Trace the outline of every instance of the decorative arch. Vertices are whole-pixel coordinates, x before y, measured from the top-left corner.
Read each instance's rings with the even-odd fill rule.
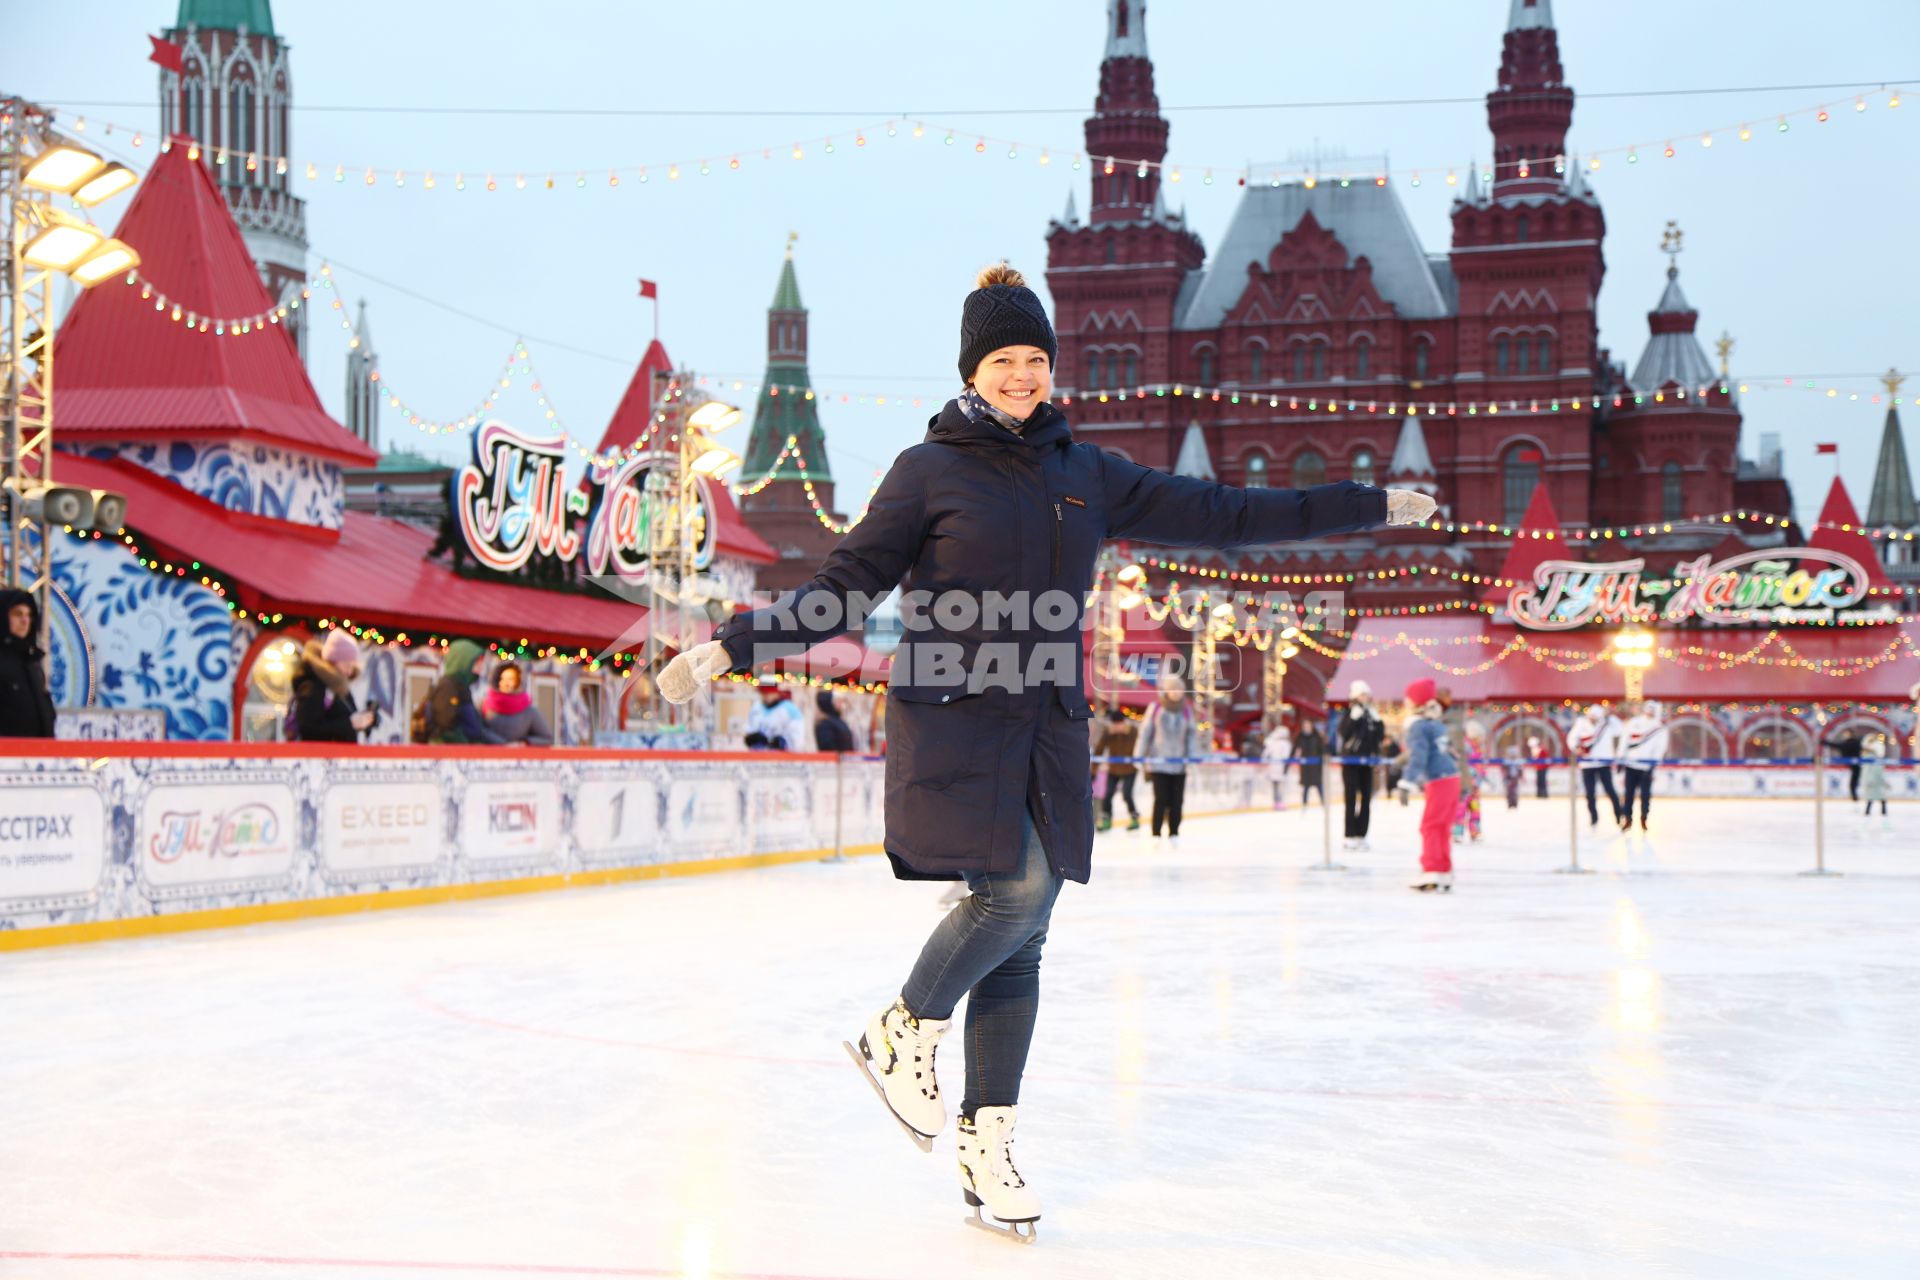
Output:
[[[1250,489],[1268,487],[1270,483],[1270,458],[1266,450],[1257,445],[1246,450],[1241,457],[1242,487]]]
[[[1536,436],[1512,436],[1495,450],[1500,465],[1503,524],[1518,525],[1531,500],[1534,489],[1542,479],[1548,454],[1543,443]]]
[[[1727,737],[1723,729],[1710,718],[1697,714],[1681,714],[1666,721],[1669,736],[1667,753],[1670,757],[1682,759],[1695,758],[1726,759],[1731,757]]]
[[[1211,341],[1202,341],[1191,347],[1191,355],[1194,365],[1194,376],[1202,386],[1209,386],[1216,382],[1218,374],[1218,349]]]
[[[1290,487],[1300,489],[1326,483],[1327,473],[1325,454],[1308,444],[1295,451],[1289,461]]]
[[[1259,337],[1250,337],[1244,341],[1242,349],[1245,360],[1245,380],[1250,384],[1258,385],[1266,380],[1269,375],[1267,360],[1269,346],[1265,338]]]
[[[1804,759],[1813,754],[1814,740],[1808,728],[1797,720],[1773,714],[1763,714],[1749,719],[1739,730],[1739,758],[1755,760]]]

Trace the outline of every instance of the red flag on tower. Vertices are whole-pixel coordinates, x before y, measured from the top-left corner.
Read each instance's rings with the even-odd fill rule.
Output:
[[[1837,443],[1827,442],[1829,443],[1816,443],[1816,454],[1837,454],[1838,450]]]
[[[152,35],[148,36],[151,46],[149,60],[176,74],[182,74],[184,69],[183,54],[180,47],[165,39]]]
[[[657,282],[641,278],[639,282],[639,297],[646,299],[658,299]]]

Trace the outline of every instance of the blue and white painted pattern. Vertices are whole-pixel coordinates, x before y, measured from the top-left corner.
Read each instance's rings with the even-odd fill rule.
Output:
[[[56,629],[53,674],[57,705],[84,704],[86,691],[78,681],[81,664],[71,658],[72,645],[83,643],[92,649],[92,705],[107,708],[157,708],[165,713],[168,739],[218,741],[230,738],[235,667],[233,621],[223,600],[197,582],[144,570],[119,542],[68,539],[56,550],[55,580],[84,631],[84,641]]]
[[[227,509],[328,529],[340,529],[345,496],[341,465],[268,445],[246,442],[184,440],[89,446],[83,456],[129,461]]]

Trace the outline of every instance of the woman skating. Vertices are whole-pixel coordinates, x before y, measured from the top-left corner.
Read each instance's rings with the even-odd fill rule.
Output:
[[[861,519],[806,584],[771,607],[732,618],[715,639],[675,659],[660,675],[662,694],[684,702],[713,676],[802,651],[860,622],[897,583],[906,589],[887,707],[885,847],[898,877],[966,880],[973,893],[941,919],[900,988],[867,1024],[854,1053],[896,1118],[925,1151],[945,1124],[946,1106],[935,1076],[935,1052],[962,997],[967,997],[966,1071],[957,1145],[964,1198],[1003,1224],[1034,1223],[1040,1198],[1014,1167],[1011,1149],[1020,1087],[1038,1006],[1040,960],[1054,903],[1064,881],[1087,881],[1094,828],[1081,632],[1085,598],[1101,541],[1119,537],[1187,546],[1235,546],[1313,537],[1428,516],[1431,499],[1347,482],[1303,490],[1247,490],[1163,473],[1074,442],[1064,415],[1048,402],[1057,341],[1043,307],[1016,271],[1001,265],[984,271],[963,307],[958,368],[966,386],[931,422],[925,441],[900,454]]]

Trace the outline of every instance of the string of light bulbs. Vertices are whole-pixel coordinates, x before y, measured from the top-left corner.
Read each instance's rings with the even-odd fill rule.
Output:
[[[940,147],[982,156],[1003,154],[1012,162],[1027,158],[1044,167],[1061,158],[1073,171],[1094,167],[1106,175],[1127,168],[1143,179],[1153,173],[1177,186],[1191,173],[1202,187],[1230,179],[1240,187],[1263,183],[1276,187],[1297,181],[1310,188],[1323,182],[1345,188],[1357,183],[1384,186],[1397,179],[1416,189],[1429,180],[1458,188],[1463,171],[1487,185],[1496,180],[1493,167],[1444,163],[1388,167],[1261,165],[1130,158],[982,133],[943,123],[897,117],[804,139],[693,154],[678,160],[574,166],[515,165],[477,166],[301,161],[282,155],[212,146],[211,159],[217,169],[233,165],[252,173],[303,177],[309,183],[328,181],[339,187],[437,190],[604,190],[732,172],[752,165],[805,160],[810,153],[862,152],[876,139],[939,137]],[[1810,118],[1818,125],[1867,111],[1871,103],[1895,110],[1903,103],[1899,87],[1893,86],[1818,102],[1771,116],[1771,123],[1755,130],[1754,118],[1572,153],[1524,157],[1514,161],[1514,176],[1529,178],[1535,169],[1600,171],[1611,158],[1638,166],[1643,151],[1672,161],[1685,149],[1709,150],[1719,141],[1750,142],[1758,135],[1791,133],[1793,121]],[[136,149],[145,145],[141,128],[105,121],[107,130],[127,130]],[[208,149],[200,140],[188,139],[189,157],[198,161]],[[85,115],[75,118],[74,131],[86,132]],[[161,139],[161,150],[170,150],[173,139]]]

